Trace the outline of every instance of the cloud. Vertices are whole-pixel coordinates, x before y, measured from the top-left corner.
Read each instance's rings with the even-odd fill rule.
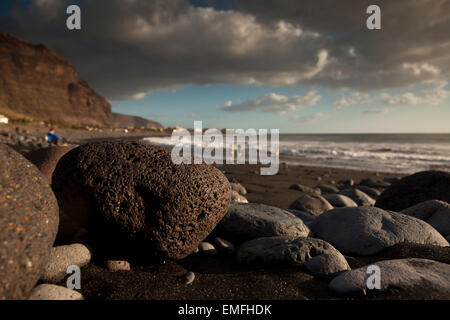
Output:
[[[359,92],[354,92],[349,95],[345,95],[340,98],[342,99],[336,100],[334,102],[335,107],[339,108],[351,106],[356,105],[361,105],[369,103],[371,101],[371,97],[368,94]]]
[[[446,90],[447,82],[439,83],[436,87],[425,91],[422,95],[418,95],[412,92],[408,92],[398,95],[393,95],[386,93],[380,94],[380,101],[385,104],[390,106],[405,105],[417,105],[421,104],[426,105],[438,105],[442,103],[446,98],[450,96],[450,91]]]
[[[303,123],[310,122],[315,120],[327,118],[327,117],[328,116],[323,113],[317,113],[313,114],[304,116],[300,115],[295,115],[290,118],[290,121],[301,123]]]
[[[303,96],[298,96],[288,97],[274,93],[270,93],[258,98],[248,100],[234,105],[226,103],[220,110],[231,112],[238,112],[258,110],[264,112],[269,112],[281,115],[308,107],[315,106],[321,98],[314,89]]]
[[[389,113],[389,109],[385,108],[373,108],[369,109],[361,110],[360,113],[365,114],[375,115],[380,114],[385,114]]]
[[[373,90],[405,87],[428,82],[448,80],[450,73],[450,44],[448,40],[450,0],[425,0],[412,2],[408,0],[381,0],[377,2],[382,11],[382,32],[368,31],[365,26],[366,10],[371,1],[329,0],[315,1],[265,0],[237,1],[235,10],[217,10],[213,8],[195,7],[186,0],[127,0],[78,1],[82,11],[82,30],[74,32],[65,28],[65,8],[72,0],[35,0],[27,7],[16,7],[10,17],[0,16],[0,29],[31,41],[48,44],[71,61],[81,76],[109,100],[129,99],[156,90],[177,88],[191,84],[204,85],[223,83],[275,86],[284,85],[317,88],[347,88],[355,90]]]
[[[429,73],[434,75],[438,75],[441,71],[434,66],[427,63],[420,64],[412,63],[403,63],[403,68],[407,70],[411,70],[412,72],[415,76],[419,76],[423,73]]]
[[[232,106],[232,101],[228,100],[230,101],[227,101],[224,105],[224,107],[228,107]]]

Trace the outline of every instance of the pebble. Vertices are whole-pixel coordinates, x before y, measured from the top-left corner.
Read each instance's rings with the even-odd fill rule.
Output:
[[[130,271],[130,264],[128,261],[122,260],[107,260],[106,263],[106,265],[108,269],[110,272],[123,271]]]
[[[71,244],[73,245],[68,245],[53,247],[51,250],[50,257],[46,267],[40,279],[41,281],[51,283],[57,283],[63,279],[67,274],[67,268],[71,265],[76,265],[81,268],[89,263],[91,259],[91,254],[89,250],[85,245],[81,244]]]
[[[233,202],[242,203],[248,203],[248,200],[243,196],[234,190],[231,190],[231,199]]]
[[[193,283],[195,279],[195,275],[192,271],[188,272],[185,276],[185,280],[186,278],[185,283],[187,285],[189,285]]]
[[[74,290],[65,287],[52,284],[40,284],[33,289],[29,298],[29,300],[84,300],[83,296],[78,292]]]
[[[218,253],[217,249],[210,243],[208,242],[201,242],[198,247],[199,253],[202,253],[210,255],[217,255]]]
[[[247,190],[239,183],[235,182],[230,182],[231,188],[238,193],[245,196],[247,194]]]
[[[227,253],[232,253],[236,250],[235,249],[234,245],[230,242],[219,237],[216,237],[214,240],[215,245],[219,248],[218,249],[225,251]]]

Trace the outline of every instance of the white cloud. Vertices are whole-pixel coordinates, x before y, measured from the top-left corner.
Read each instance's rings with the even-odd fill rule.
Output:
[[[281,115],[308,107],[315,106],[322,97],[314,90],[310,90],[306,95],[289,97],[274,93],[270,93],[258,98],[248,100],[238,104],[225,106],[220,109],[222,110],[232,112],[237,112],[257,110],[264,112],[269,112]]]
[[[411,71],[415,76],[419,76],[423,73],[428,73],[434,75],[438,75],[440,72],[440,70],[434,66],[430,64],[426,63],[421,64],[411,63],[404,63],[403,65],[403,69]]]
[[[389,113],[389,109],[387,108],[373,108],[369,109],[361,110],[360,113],[365,114],[370,114],[374,115],[379,114],[385,114]]]
[[[295,115],[290,118],[291,121],[296,122],[303,123],[313,121],[315,120],[327,118],[328,116],[323,113],[317,113],[313,114],[304,116],[300,115]]]
[[[446,98],[450,96],[450,91],[446,90],[447,82],[443,82],[438,84],[437,86],[431,89],[423,91],[422,96],[412,92],[408,92],[401,94],[397,95],[393,95],[386,93],[380,94],[380,99],[382,103],[393,106],[402,105],[417,105],[421,104],[426,105],[438,105],[442,103]]]
[[[358,92],[354,92],[349,95],[345,95],[340,98],[342,99],[336,100],[334,102],[335,107],[339,108],[356,105],[361,105],[369,103],[371,100],[371,96],[370,98],[369,94]]]

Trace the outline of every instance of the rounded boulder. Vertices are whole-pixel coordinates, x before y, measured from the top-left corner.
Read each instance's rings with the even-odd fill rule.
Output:
[[[227,179],[217,168],[204,164],[193,165],[181,164],[177,165],[172,162],[170,150],[138,142],[103,142],[86,144],[72,150],[60,159],[53,175],[53,187],[63,212],[80,226],[88,228],[90,242],[101,252],[114,255],[170,258],[181,259],[193,252],[201,241],[206,238],[226,213],[230,204],[230,185]]]
[[[4,144],[0,144],[0,227],[1,231],[0,236],[0,299],[26,299],[37,282],[47,263],[58,228],[58,207],[56,199],[46,179],[37,168],[21,155]]]
[[[376,202],[375,206],[384,209],[398,212],[422,202],[429,200],[441,200],[450,203],[450,173],[441,171],[435,171],[423,171],[405,177],[394,183],[388,188],[381,193]]]

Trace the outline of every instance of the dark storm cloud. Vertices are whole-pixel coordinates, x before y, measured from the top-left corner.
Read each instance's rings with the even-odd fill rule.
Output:
[[[210,84],[221,83],[271,85],[297,85],[336,88],[346,87],[365,90],[406,86],[429,81],[440,81],[448,79],[450,71],[450,14],[450,0],[416,0],[377,1],[382,10],[382,31],[370,31],[365,28],[367,1],[322,0],[318,1],[259,1],[255,0],[235,1],[235,11],[195,7],[185,0],[162,1],[130,0],[115,0],[79,1],[82,11],[82,31],[68,31],[65,27],[65,6],[71,1],[55,0],[36,0],[27,8],[16,8],[9,18],[0,17],[0,29],[32,41],[41,42],[49,45],[72,61],[82,77],[109,99],[142,98],[147,92],[160,89],[175,88],[189,84]]]

